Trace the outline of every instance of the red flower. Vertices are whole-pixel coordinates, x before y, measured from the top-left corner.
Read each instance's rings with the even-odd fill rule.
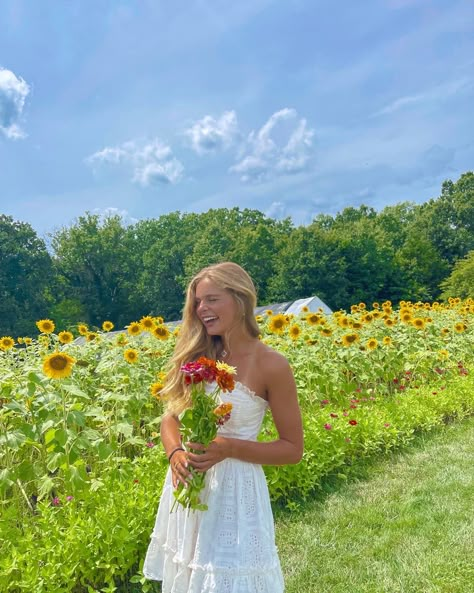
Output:
[[[327,422],[324,426],[324,427],[326,430],[330,430],[332,429],[332,425],[328,423]]]
[[[348,421],[350,425],[354,426],[358,424],[358,422],[356,420],[352,419]]]

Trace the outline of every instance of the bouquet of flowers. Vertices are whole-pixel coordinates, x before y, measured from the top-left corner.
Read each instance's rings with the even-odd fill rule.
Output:
[[[188,442],[202,443],[205,447],[210,444],[217,434],[218,427],[224,424],[230,418],[232,403],[219,403],[218,396],[221,392],[233,391],[234,387],[234,380],[235,368],[224,363],[203,357],[201,357],[196,361],[187,363],[181,367],[184,377],[184,383],[191,386],[192,405],[180,415],[180,430],[183,443]],[[208,506],[200,501],[200,493],[205,484],[205,472],[198,472],[190,467],[191,477],[186,487],[181,482],[173,492],[175,499],[171,511],[175,509],[176,504],[180,504],[185,508],[195,510],[207,510]],[[206,385],[216,382],[216,387],[211,391],[206,391]]]

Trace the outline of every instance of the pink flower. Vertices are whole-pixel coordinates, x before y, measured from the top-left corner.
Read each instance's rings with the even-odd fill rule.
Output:
[[[326,400],[322,400],[321,403],[320,401],[321,405],[325,405],[329,404],[329,400],[325,399]]]
[[[53,507],[54,506],[60,506],[61,502],[59,498],[60,497],[54,497],[51,503]]]
[[[332,429],[332,425],[328,423],[327,422],[324,426],[324,427],[326,430],[330,430]]]
[[[386,427],[387,428],[391,426],[391,424],[389,423],[384,423],[384,427]]]
[[[357,405],[353,404],[351,404],[350,407],[352,409],[357,409]]]
[[[73,496],[69,495],[66,497],[66,499],[68,502],[73,500],[74,498]]]
[[[146,445],[146,447],[151,448],[153,448],[155,445],[155,443],[151,442],[147,442]]]

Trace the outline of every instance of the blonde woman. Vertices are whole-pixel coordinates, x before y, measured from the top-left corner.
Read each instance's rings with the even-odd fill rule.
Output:
[[[262,465],[296,464],[300,461],[303,451],[303,435],[301,417],[293,374],[286,359],[259,340],[259,329],[254,317],[256,302],[255,287],[249,275],[236,263],[226,262],[204,268],[192,280],[188,286],[182,324],[166,382],[167,412],[161,423],[161,439],[170,463],[159,506],[156,521],[144,565],[144,575],[149,579],[162,581],[162,593],[282,593],[284,585],[274,537],[274,525],[268,490]],[[179,414],[190,405],[189,394],[184,384],[180,367],[200,356],[221,360],[237,369],[235,389],[224,398],[233,404],[230,420],[219,429],[217,438],[205,449],[200,443],[180,443]],[[181,508],[170,514],[174,500],[173,491],[179,482],[186,483],[190,467],[208,473],[202,498],[209,510],[189,512]],[[279,438],[271,442],[256,442],[266,409],[271,411]]]

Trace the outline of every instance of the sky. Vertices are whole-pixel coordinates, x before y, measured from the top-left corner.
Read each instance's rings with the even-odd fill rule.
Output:
[[[31,224],[41,237],[69,225],[87,211],[103,215],[120,214],[126,224],[172,212],[203,212],[213,208],[255,208],[276,219],[290,216],[296,225],[309,224],[318,213],[334,215],[345,207],[365,204],[378,210],[403,201],[420,203],[440,195],[441,183],[474,168],[474,2],[470,0],[191,0],[69,0],[2,0],[0,7],[0,213]]]

